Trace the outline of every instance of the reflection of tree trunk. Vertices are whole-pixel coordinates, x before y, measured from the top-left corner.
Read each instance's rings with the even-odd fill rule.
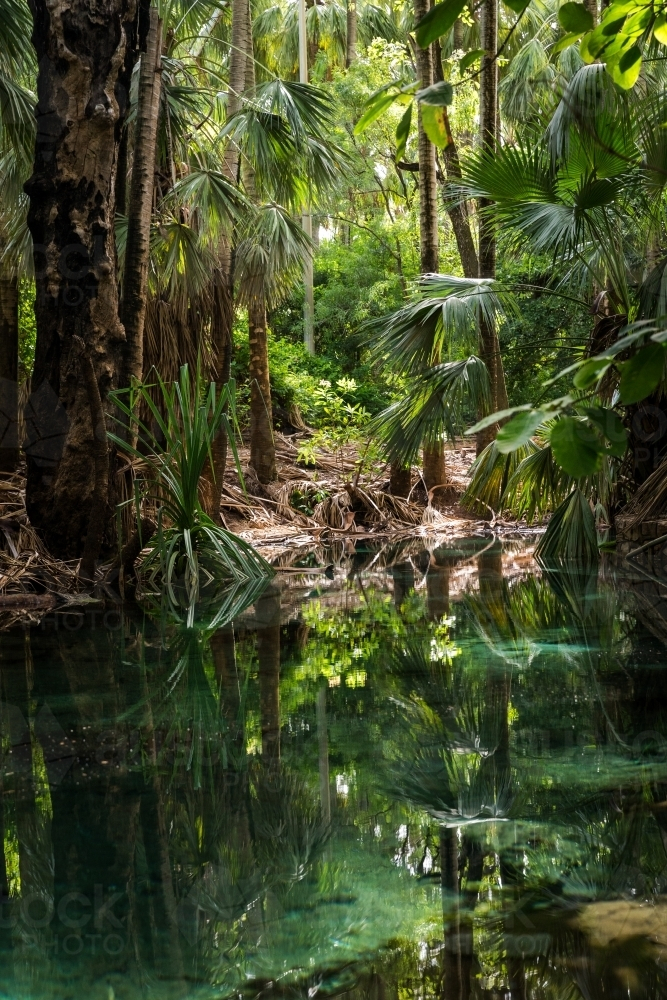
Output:
[[[18,279],[8,271],[6,264],[0,261],[0,472],[15,472],[19,457],[18,424],[18,376],[19,300]],[[0,243],[0,254],[3,248]]]
[[[409,594],[414,590],[415,582],[414,569],[410,561],[404,561],[395,564],[392,568],[392,572],[394,599],[394,606],[399,610]]]
[[[157,765],[157,754],[154,725],[145,669],[143,675],[144,718],[142,728],[142,741],[149,771],[147,784],[141,795],[140,815],[148,878],[148,901],[153,920],[152,933],[153,951],[161,970],[171,977],[182,979],[183,971],[175,898],[168,847],[168,840],[163,800]]]
[[[257,624],[257,649],[259,665],[258,675],[259,679],[260,717],[262,740],[262,760],[265,765],[278,765],[280,760],[280,695],[279,691],[280,673],[280,590],[272,584],[264,593],[255,605],[255,617]]]
[[[318,689],[317,707],[318,752],[319,762],[320,790],[322,814],[323,819],[326,823],[330,822],[331,814],[330,784],[328,746],[327,715],[326,705],[327,687],[325,680]]]
[[[440,855],[444,945],[443,960],[443,988],[440,994],[447,1000],[466,1000],[469,993],[469,974],[464,956],[470,949],[467,935],[462,934],[462,925],[459,902],[459,855],[458,832],[455,828],[440,828]]]
[[[449,585],[451,569],[449,562],[446,556],[438,563],[437,549],[432,555],[426,578],[428,610],[430,618],[435,621],[448,616],[450,608],[449,595]]]

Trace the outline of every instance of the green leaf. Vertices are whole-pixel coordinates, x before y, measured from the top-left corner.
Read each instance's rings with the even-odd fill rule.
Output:
[[[582,411],[588,418],[600,431],[609,444],[609,451],[616,457],[623,457],[627,447],[627,432],[619,415],[611,408],[599,406],[586,407]]]
[[[480,49],[475,49],[465,54],[459,61],[459,68],[462,73],[472,65],[484,55],[484,50]]]
[[[394,103],[398,96],[397,94],[384,94],[377,95],[367,102],[366,109],[357,123],[354,129],[354,134],[359,135],[373,122],[390,106]]]
[[[445,125],[445,113],[444,108],[430,105],[426,105],[421,107],[421,118],[423,127],[426,134],[429,139],[437,148],[444,149],[449,143],[449,135]]]
[[[594,25],[593,17],[589,10],[582,4],[574,2],[569,2],[561,6],[558,12],[558,20],[562,28],[568,32],[580,34],[593,29]]]
[[[466,6],[466,0],[443,0],[443,2],[436,4],[418,23],[415,30],[415,38],[421,48],[426,48],[435,40],[449,32]]]
[[[515,414],[530,411],[533,409],[530,404],[522,404],[517,406],[495,412],[483,418],[465,432],[468,435],[474,435],[486,429],[494,424]]]
[[[575,376],[573,381],[576,388],[584,390],[589,388],[599,380],[610,365],[609,360],[595,358],[588,361],[580,367]]]
[[[615,65],[611,67],[611,74],[615,83],[623,89],[628,90],[634,86],[639,76],[642,58],[642,52],[638,45],[634,45],[624,53]]]
[[[573,44],[581,38],[582,32],[571,32],[560,38],[557,43],[553,46],[552,53],[554,55],[559,53],[570,47]]]
[[[396,160],[398,161],[402,159],[405,153],[407,143],[411,127],[412,113],[413,106],[412,102],[407,108],[400,121],[396,130],[396,138],[397,142],[396,151]]]
[[[664,13],[659,13],[656,19],[653,28],[653,34],[657,41],[662,44],[667,45],[667,15]]]
[[[553,426],[550,437],[550,443],[554,459],[568,474],[577,479],[591,475],[597,471],[601,463],[602,451],[596,442],[589,426],[582,420],[572,417],[562,417]]]
[[[528,442],[538,428],[546,419],[545,413],[541,410],[532,409],[517,414],[505,425],[500,430],[496,438],[496,447],[500,453],[507,454],[514,451]]]
[[[640,401],[650,394],[659,384],[663,376],[665,357],[665,347],[660,344],[650,343],[644,347],[631,359],[623,364],[619,388],[621,401],[626,406]]]
[[[453,103],[453,87],[451,83],[444,81],[440,81],[416,92],[417,101],[424,105],[439,107],[450,105]]]
[[[530,0],[503,0],[503,1],[507,7],[517,14],[522,14],[529,4]]]

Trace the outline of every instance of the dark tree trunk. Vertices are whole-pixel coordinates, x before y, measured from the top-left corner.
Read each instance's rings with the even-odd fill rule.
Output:
[[[423,128],[421,104],[418,108],[418,145],[420,213],[420,265],[422,274],[437,273],[439,265],[439,249],[436,156],[435,148],[428,138]],[[423,451],[423,472],[427,491],[445,481],[444,441],[435,445],[425,445]],[[423,48],[416,46],[417,73],[420,88],[425,89],[433,83],[433,56],[432,47]],[[430,9],[430,0],[414,0],[414,11],[415,21],[419,21]],[[436,365],[440,358],[434,357],[431,361]]]
[[[19,297],[17,277],[4,269],[0,273],[0,472],[15,472],[19,458],[18,423],[18,377]]]
[[[435,148],[428,138],[423,128],[421,108],[419,106],[418,119],[418,148],[419,170],[421,274],[438,272],[438,216]],[[424,89],[433,83],[432,51],[430,47],[423,49],[417,45],[416,50],[417,72],[420,88]],[[429,10],[429,0],[414,0],[414,20],[419,21]]]
[[[496,54],[498,46],[498,0],[484,0],[481,10],[481,38],[483,51],[480,80],[480,140],[483,149],[492,152],[497,148],[499,130],[498,111],[498,72]],[[493,324],[482,319],[480,326],[480,355],[487,365],[491,385],[492,405],[494,409],[503,409],[508,406],[504,372],[497,332]],[[488,212],[489,202],[481,198],[479,221],[479,276],[483,278],[496,278],[496,242],[495,225]],[[478,453],[494,438],[498,429],[496,424],[477,436],[477,449]]]
[[[346,66],[349,67],[357,58],[357,5],[356,0],[347,0],[347,26],[346,49]]]
[[[453,201],[447,186],[453,181],[460,180],[462,176],[458,150],[451,128],[447,106],[442,108],[444,115],[444,123],[448,139],[448,144],[443,151],[443,156],[446,173],[444,180],[444,190],[445,206],[449,216],[459,252],[463,273],[466,278],[476,278],[479,274],[479,264],[466,203]],[[435,81],[444,81],[440,46],[437,41],[433,47],[434,56],[433,63]]]
[[[255,273],[247,277],[247,286],[249,290],[248,312],[250,357],[249,372],[251,387],[250,461],[257,474],[260,483],[266,484],[276,479],[277,474],[270,385],[268,349],[268,335],[264,286],[264,274]],[[247,91],[252,92],[255,86],[255,78],[252,43],[251,17],[249,3],[245,0],[247,24],[248,51],[246,60],[245,85]],[[247,159],[242,164],[242,180],[248,196],[253,202],[257,201],[254,169]]]
[[[446,468],[444,446],[444,442],[438,442],[434,445],[423,445],[423,475],[427,491],[432,491],[435,487],[444,485],[446,481]],[[437,491],[433,494],[432,501],[437,501],[439,498],[438,494],[443,491]]]
[[[233,292],[231,281],[232,269],[228,243],[224,240],[219,249],[219,260],[213,280],[213,307],[211,319],[211,335],[215,369],[214,376],[219,389],[230,380],[232,358]],[[209,462],[204,478],[208,481],[205,490],[205,508],[209,516],[217,523],[220,519],[221,496],[227,460],[228,446],[227,433],[221,429],[212,445],[212,470]]]
[[[272,422],[272,409],[269,374],[266,311],[263,296],[261,291],[251,297],[248,308],[250,358],[249,373],[251,383],[250,460],[260,482],[266,484],[277,478],[275,450]]]
[[[127,338],[125,358],[124,384],[129,385],[133,380],[141,381],[143,373],[143,345],[147,295],[150,246],[150,231],[153,202],[157,134],[161,89],[161,26],[156,8],[151,7],[145,51],[141,55],[135,135],[129,204],[127,238],[123,281],[122,318]]]
[[[95,486],[95,439],[89,399],[74,338],[81,338],[90,357],[103,405],[110,389],[118,384],[124,332],[118,316],[114,222],[117,154],[123,108],[126,102],[125,55],[127,33],[135,13],[132,0],[110,0],[102,6],[92,0],[30,0],[34,20],[33,43],[39,65],[36,150],[33,175],[25,187],[30,199],[28,218],[35,253],[37,338],[32,397],[26,410],[28,471],[26,505],[31,520],[54,555],[70,559],[80,554],[87,529],[90,505]],[[109,504],[104,523],[111,529],[111,509]]]
[[[411,468],[398,461],[392,461],[390,468],[390,493],[394,496],[405,498],[409,496],[411,485]]]

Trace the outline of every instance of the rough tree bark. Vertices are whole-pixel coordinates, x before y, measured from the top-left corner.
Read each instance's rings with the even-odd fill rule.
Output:
[[[218,259],[214,279],[211,329],[215,374],[218,384],[223,385],[229,380],[233,345],[232,332],[234,313],[234,273],[232,248],[227,237],[222,236],[218,248]],[[229,81],[227,103],[227,118],[233,116],[240,108],[246,84],[246,67],[251,40],[249,36],[250,24],[248,9],[248,0],[232,0],[232,40],[229,65]],[[212,446],[212,469],[208,465],[204,475],[206,485],[203,492],[206,511],[213,520],[219,521],[221,494],[227,462],[228,444],[226,432],[220,431]],[[233,184],[238,183],[239,165],[239,148],[231,141],[227,146],[223,161],[223,174]]]
[[[19,459],[18,418],[18,347],[19,325],[19,294],[17,277],[4,267],[0,271],[0,472],[15,472]]]
[[[248,314],[250,355],[249,372],[251,391],[250,409],[251,413],[250,430],[250,460],[260,483],[266,484],[277,479],[277,473],[269,372],[268,341],[264,274],[256,273],[248,276]],[[245,80],[246,91],[252,92],[255,85],[255,77],[249,0],[244,0],[246,9],[248,48],[246,63]],[[251,201],[256,202],[257,198],[254,170],[248,160],[244,159],[241,172],[245,191]]]
[[[498,113],[498,72],[496,54],[498,46],[498,0],[483,0],[480,22],[482,55],[480,82],[480,144],[483,149],[493,152],[497,147],[499,130]],[[491,386],[492,404],[495,409],[505,409],[508,404],[503,365],[497,333],[494,324],[482,321],[480,325],[480,355],[487,365]],[[487,213],[489,202],[480,198],[479,229],[479,276],[483,278],[496,278],[496,239],[494,223]],[[495,437],[498,428],[496,424],[477,436],[477,454]]]
[[[443,179],[445,206],[448,213],[456,241],[464,276],[468,278],[476,278],[479,274],[479,264],[469,216],[465,202],[453,202],[448,187],[449,182],[461,179],[462,175],[458,150],[451,128],[447,106],[442,107],[444,115],[444,124],[449,142],[442,152],[445,169]],[[444,81],[442,68],[441,51],[439,43],[435,42],[433,46],[433,69],[434,81]]]
[[[346,47],[346,67],[349,67],[357,58],[357,5],[356,0],[347,0],[347,24]]]
[[[161,25],[156,8],[152,7],[149,13],[149,23],[145,51],[141,54],[138,97],[129,203],[121,315],[126,335],[123,384],[130,385],[133,380],[141,381],[143,373],[143,346],[147,296],[151,217],[153,204],[156,148],[161,88]]]
[[[421,105],[418,111],[418,139],[420,218],[420,242],[421,274],[438,272],[439,256],[436,156],[435,148],[428,138],[423,127]],[[423,445],[423,474],[427,491],[446,482],[444,443],[439,441],[436,445]],[[424,89],[433,83],[433,59],[432,46],[425,49],[416,46],[417,72],[420,88]],[[419,21],[429,11],[430,0],[414,0],[414,11],[415,21]],[[434,357],[433,363],[438,363],[439,359]]]
[[[125,49],[135,12],[134,0],[30,0],[34,20],[33,43],[39,65],[36,150],[33,175],[25,186],[30,199],[28,218],[35,254],[37,339],[32,395],[26,411],[28,471],[26,505],[31,520],[54,555],[69,558],[81,554],[95,485],[95,440],[89,400],[73,338],[78,337],[86,344],[103,405],[109,390],[118,383],[125,334],[118,315],[114,221],[116,164],[122,114],[126,101]],[[110,506],[104,520],[111,527]]]

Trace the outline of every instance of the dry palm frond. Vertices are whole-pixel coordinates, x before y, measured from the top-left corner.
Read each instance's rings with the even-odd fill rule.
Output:
[[[667,512],[667,461],[664,461],[639,488],[633,497],[623,510],[623,517],[627,527],[633,528],[645,521],[661,519]]]

